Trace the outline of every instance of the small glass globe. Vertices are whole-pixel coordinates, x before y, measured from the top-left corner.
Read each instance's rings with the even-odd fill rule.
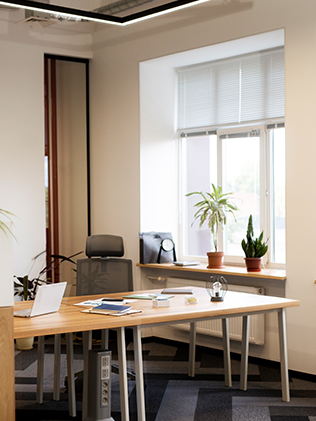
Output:
[[[217,302],[223,301],[227,291],[227,283],[226,279],[222,276],[211,276],[209,281],[207,281],[206,286],[207,293],[208,293],[210,297],[210,301]]]

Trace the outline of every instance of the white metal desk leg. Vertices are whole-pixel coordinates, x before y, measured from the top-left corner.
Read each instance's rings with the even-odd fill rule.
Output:
[[[233,386],[232,385],[231,372],[230,347],[229,332],[229,323],[228,318],[224,318],[226,319],[222,319],[223,344],[224,358],[224,365],[225,381],[225,385],[229,387]]]
[[[249,327],[250,315],[245,315],[247,316],[243,316],[242,329],[242,339],[241,360],[241,364],[240,385],[240,389],[245,391],[247,388],[248,363],[249,343]]]
[[[69,411],[69,415],[73,417],[77,416],[76,415],[76,407],[75,388],[75,384],[74,363],[74,359],[73,338],[73,334],[71,333],[67,333],[66,336],[67,361],[67,365],[68,387],[68,391]]]
[[[120,392],[121,417],[122,421],[129,421],[128,392],[127,373],[126,350],[125,333],[125,329],[126,328],[122,327],[117,329],[117,346],[118,350],[119,370]]]
[[[43,403],[43,389],[44,369],[44,343],[45,337],[43,336],[39,336],[38,339],[38,352],[37,373],[37,395],[36,399],[37,403]]]
[[[191,322],[190,325],[190,338],[189,357],[189,365],[188,376],[193,377],[195,376],[195,367],[196,347],[196,322]]]
[[[60,371],[61,351],[61,335],[57,333],[54,337],[54,383],[53,400],[58,401],[60,400]]]
[[[287,346],[286,327],[286,323],[285,308],[283,308],[278,311],[278,318],[279,338],[280,354],[281,372],[282,394],[282,400],[286,402],[290,401],[289,381],[288,370],[288,365]]]
[[[146,418],[145,409],[144,384],[143,371],[142,348],[141,337],[141,330],[140,326],[134,326],[133,329],[134,348],[135,362],[136,384],[137,409],[138,421],[145,421]]]
[[[92,349],[92,332],[90,331],[87,331],[83,332],[83,347],[84,365],[83,386],[82,410],[82,420],[85,420],[87,416],[88,412],[88,379],[89,363],[88,365],[89,357],[89,350]]]

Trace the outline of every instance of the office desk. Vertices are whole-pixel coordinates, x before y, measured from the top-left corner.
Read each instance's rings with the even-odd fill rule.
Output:
[[[76,416],[73,362],[73,352],[72,333],[83,331],[84,359],[84,371],[87,372],[88,360],[88,352],[91,347],[91,331],[102,329],[114,329],[117,331],[120,387],[120,394],[122,421],[128,421],[129,417],[128,410],[128,389],[126,373],[127,369],[126,360],[126,355],[125,332],[124,327],[133,325],[132,316],[125,318],[105,316],[92,314],[82,313],[83,307],[75,306],[74,303],[79,303],[85,300],[95,300],[99,296],[93,295],[94,296],[74,297],[63,298],[59,312],[40,316],[32,318],[24,318],[14,317],[14,339],[34,336],[38,336],[38,345],[41,350],[39,354],[37,382],[37,401],[41,403],[40,395],[42,395],[44,362],[42,358],[44,355],[44,335],[55,335],[66,334],[67,352],[67,361],[70,415]],[[87,375],[84,379],[83,408],[83,419],[87,416]],[[31,307],[33,302],[30,301],[26,302],[16,302],[13,311]]]
[[[171,300],[171,306],[164,308],[153,308],[151,300],[140,300],[133,303],[133,308],[142,310],[142,313],[118,317],[82,313],[80,307],[72,305],[82,301],[82,297],[71,297],[64,299],[60,311],[54,314],[28,319],[14,318],[14,337],[40,336],[51,334],[70,333],[80,331],[85,332],[98,329],[116,329],[118,333],[118,353],[120,365],[120,389],[122,419],[128,421],[128,400],[124,327],[133,327],[134,341],[136,384],[138,417],[139,421],[145,421],[145,413],[141,335],[141,328],[159,324],[185,323],[190,322],[191,330],[190,359],[191,375],[194,371],[195,323],[202,320],[213,319],[222,319],[223,332],[224,352],[225,384],[231,386],[229,337],[228,336],[228,322],[231,317],[242,316],[243,320],[242,349],[241,376],[240,389],[246,390],[247,384],[248,349],[249,337],[249,317],[253,314],[272,312],[277,312],[278,316],[280,355],[282,390],[282,400],[290,401],[287,354],[285,308],[299,306],[299,301],[284,298],[247,294],[228,291],[223,302],[212,303],[204,288],[195,287],[195,295],[198,299],[198,304],[186,304],[183,295],[176,295]],[[123,297],[123,293],[110,294],[114,297]],[[95,299],[99,296],[85,296],[84,299]],[[150,292],[161,292],[161,290],[151,290]]]

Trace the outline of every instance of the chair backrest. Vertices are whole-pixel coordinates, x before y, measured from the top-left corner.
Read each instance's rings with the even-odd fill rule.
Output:
[[[124,254],[124,244],[122,236],[110,235],[92,235],[87,237],[86,244],[86,255],[89,257],[122,257]]]
[[[124,252],[124,247],[123,238],[119,236],[109,235],[94,235],[88,237],[86,243],[86,255],[89,257],[85,259],[79,259],[77,262],[77,280],[76,295],[87,295],[104,294],[114,292],[133,291],[133,283],[132,260],[123,258]]]

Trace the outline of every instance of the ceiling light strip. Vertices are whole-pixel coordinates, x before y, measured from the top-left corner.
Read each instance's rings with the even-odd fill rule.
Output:
[[[18,1],[9,1],[11,2],[0,1],[0,5],[12,7],[20,8],[48,13],[60,14],[62,16],[74,18],[79,18],[90,21],[101,23],[107,23],[117,25],[122,25],[122,18],[114,16],[106,15],[102,15],[97,13],[81,10],[60,6],[38,2],[35,2],[27,0],[20,0]]]
[[[108,15],[103,15],[99,13],[81,10],[60,6],[27,0],[23,0],[15,1],[13,0],[9,2],[0,1],[0,5],[38,11],[48,13],[52,13],[71,18],[78,18],[99,23],[106,23],[115,25],[124,26],[142,21],[150,18],[159,16],[199,4],[211,0],[178,0],[140,12],[124,17],[120,17]]]
[[[152,8],[144,11],[129,15],[123,19],[122,25],[125,26],[129,24],[136,23],[150,18],[159,16],[179,10],[193,6],[202,3],[206,2],[211,0],[177,0],[170,3]]]

